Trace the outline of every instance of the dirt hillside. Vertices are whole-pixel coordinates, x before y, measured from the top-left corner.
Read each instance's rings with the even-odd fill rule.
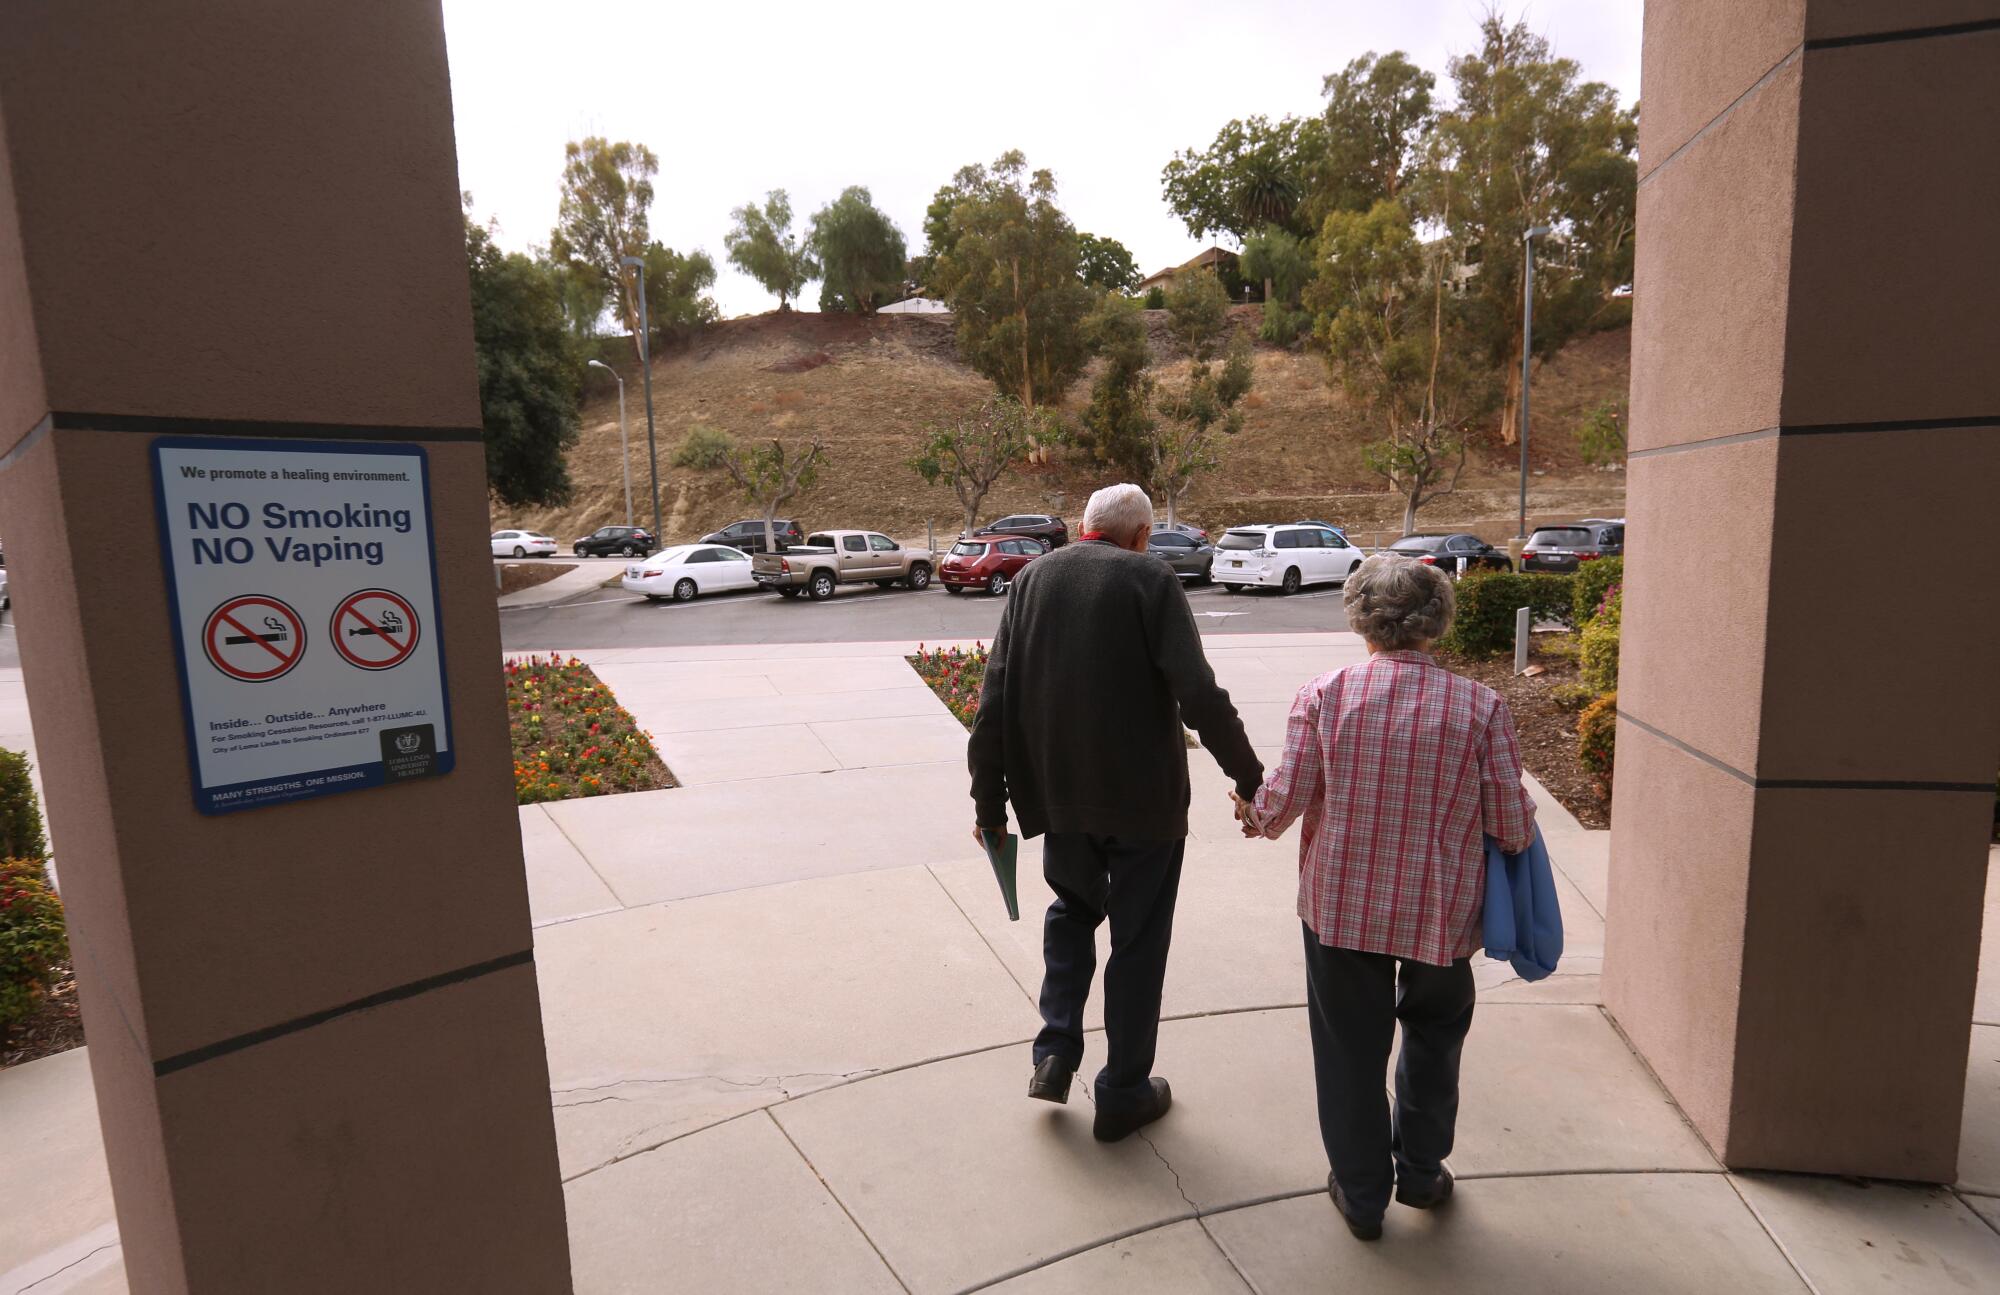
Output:
[[[955,532],[961,513],[947,486],[929,487],[905,465],[923,424],[978,404],[993,388],[957,359],[951,318],[907,315],[861,317],[788,311],[729,321],[654,359],[654,398],[666,535],[675,540],[690,538],[752,513],[722,470],[696,472],[669,467],[672,450],[694,425],[711,426],[739,438],[820,436],[830,459],[816,487],[787,509],[810,527],[856,525],[907,537]],[[1380,434],[1351,407],[1316,355],[1258,345],[1244,428],[1225,448],[1223,468],[1196,486],[1184,512],[1210,528],[1256,518],[1319,517],[1358,531],[1361,539],[1400,531],[1401,503],[1361,466],[1360,448]],[[1541,368],[1536,375],[1530,520],[1623,514],[1624,474],[1588,468],[1575,450],[1574,429],[1587,409],[1624,394],[1628,380],[1629,329],[1582,338]],[[602,371],[592,370],[580,441],[569,457],[576,497],[566,508],[494,511],[494,523],[543,529],[564,542],[623,516],[616,387]],[[1518,459],[1490,430],[1481,437],[1458,493],[1423,508],[1422,527],[1476,530],[1495,540],[1513,534]],[[1055,511],[1075,523],[1089,491],[1111,480],[1111,473],[1058,452],[1058,463],[1017,472],[996,486],[981,513],[988,518],[1016,511]],[[606,357],[626,376],[632,433],[635,512],[647,521],[644,407],[636,361],[621,342]],[[1164,312],[1149,312],[1157,367],[1168,376],[1186,367],[1164,332]],[[1088,373],[1067,394],[1071,409],[1088,400]],[[1236,311],[1238,327],[1255,328],[1255,307]]]

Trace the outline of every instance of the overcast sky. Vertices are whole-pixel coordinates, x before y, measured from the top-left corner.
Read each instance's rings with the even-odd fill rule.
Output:
[[[715,295],[725,317],[773,309],[776,300],[724,260],[730,210],[779,187],[790,192],[798,229],[847,185],[865,185],[919,253],[924,208],[957,168],[1017,148],[1057,176],[1060,202],[1080,230],[1121,240],[1148,274],[1201,250],[1160,199],[1160,170],[1179,148],[1205,146],[1231,117],[1315,113],[1322,77],[1367,51],[1403,50],[1447,87],[1446,60],[1473,48],[1483,0],[1254,0],[1198,5],[1176,0],[1019,0],[948,4],[884,0],[660,5],[628,0],[577,0],[560,7],[520,0],[444,0],[462,188],[472,191],[477,219],[497,218],[503,247],[545,245],[555,217],[564,143],[592,134],[644,142],[660,157],[651,233],[676,250],[705,249],[719,267]],[[1507,5],[1629,104],[1638,97],[1641,0],[1519,0]]]

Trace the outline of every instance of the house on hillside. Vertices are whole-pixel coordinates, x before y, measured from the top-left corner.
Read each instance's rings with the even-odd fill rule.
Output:
[[[1211,246],[1183,264],[1164,269],[1142,280],[1135,290],[1135,295],[1142,297],[1154,287],[1165,289],[1177,274],[1190,270],[1207,270],[1218,275],[1234,299],[1241,294],[1243,282],[1239,269],[1238,254],[1216,246]]]
[[[946,315],[951,313],[948,305],[944,302],[919,296],[911,296],[899,301],[880,307],[877,313],[888,314],[923,314]]]

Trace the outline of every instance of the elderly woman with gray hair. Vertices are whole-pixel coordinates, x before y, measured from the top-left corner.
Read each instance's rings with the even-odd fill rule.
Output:
[[[1291,709],[1282,763],[1251,802],[1234,797],[1245,835],[1276,839],[1301,819],[1299,915],[1303,919],[1309,1017],[1330,1194],[1352,1234],[1365,1241],[1379,1238],[1389,1199],[1424,1210],[1448,1200],[1454,1182],[1444,1163],[1454,1143],[1460,1052],[1473,1015],[1474,983],[1468,959],[1479,944],[1484,892],[1484,836],[1495,837],[1509,853],[1527,848],[1534,831],[1534,805],[1523,785],[1514,723],[1506,703],[1487,687],[1444,670],[1428,653],[1454,615],[1454,585],[1440,570],[1405,558],[1378,553],[1358,565],[1343,590],[1349,623],[1368,645],[1366,661],[1318,677],[1299,691]],[[1404,1031],[1391,1114],[1384,1078],[1397,1022]]]

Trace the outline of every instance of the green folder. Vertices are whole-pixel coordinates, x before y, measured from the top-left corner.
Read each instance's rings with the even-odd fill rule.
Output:
[[[1017,869],[1018,838],[1015,834],[981,829],[981,837],[1002,894],[1010,920],[1018,921],[1020,917],[1016,881]]]

